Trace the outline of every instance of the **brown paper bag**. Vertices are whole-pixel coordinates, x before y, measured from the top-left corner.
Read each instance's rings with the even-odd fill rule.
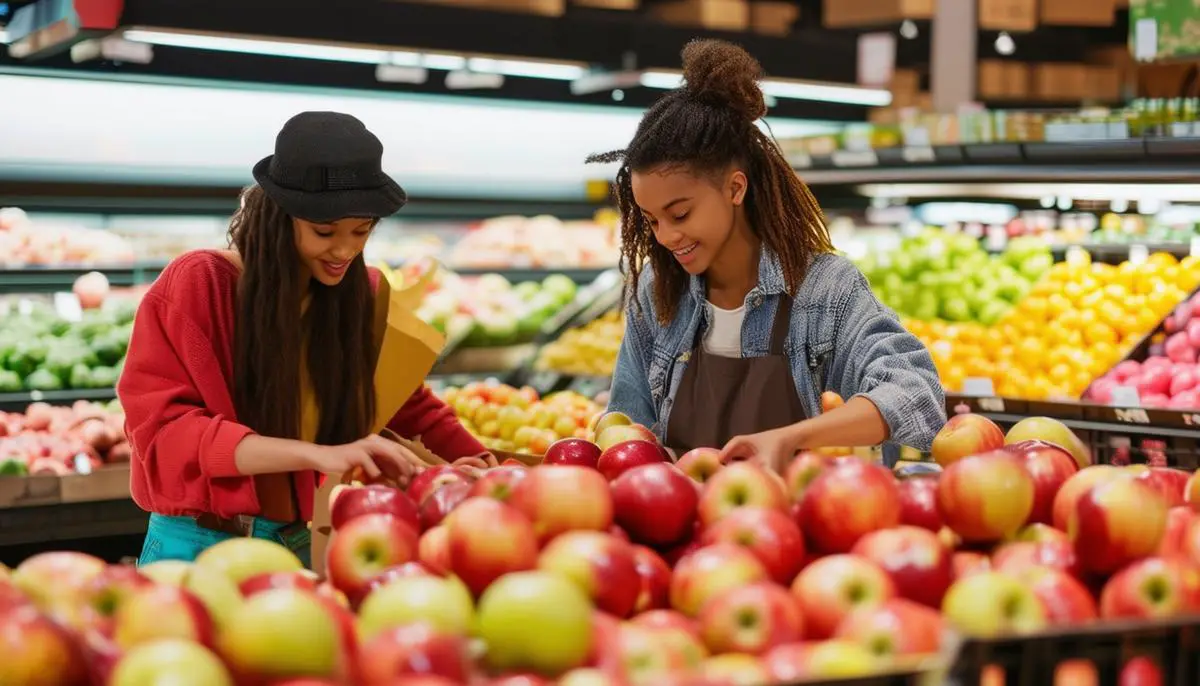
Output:
[[[377,289],[376,332],[379,353],[374,378],[376,393],[377,415],[373,424],[373,432],[382,432],[395,413],[424,382],[445,344],[444,336],[416,316],[414,310],[421,303],[427,282],[433,275],[432,270],[411,286],[400,288],[393,287],[391,272],[384,272]],[[315,493],[311,530],[313,571],[323,577],[325,569],[325,553],[331,533],[330,524],[329,497],[335,486],[347,482],[348,474],[329,475]],[[433,455],[418,442],[400,441],[418,454]]]

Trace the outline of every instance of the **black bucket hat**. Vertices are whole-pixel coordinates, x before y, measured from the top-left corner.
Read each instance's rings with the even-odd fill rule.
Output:
[[[287,121],[277,136],[274,154],[263,159],[253,167],[253,176],[269,197],[291,216],[314,222],[330,222],[345,218],[379,218],[393,215],[408,201],[405,191],[382,170],[382,143],[356,117],[334,112],[302,112]]]

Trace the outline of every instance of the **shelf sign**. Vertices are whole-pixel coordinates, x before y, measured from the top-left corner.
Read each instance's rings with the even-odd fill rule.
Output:
[[[916,146],[903,148],[902,153],[904,161],[911,164],[932,163],[936,161],[936,156],[932,146]]]
[[[1115,418],[1119,421],[1125,423],[1144,424],[1150,424],[1150,419],[1147,412],[1143,409],[1137,408],[1132,408],[1128,409],[1114,409]]]
[[[989,397],[996,396],[992,379],[985,377],[968,377],[964,379],[962,386],[964,395],[979,397]]]
[[[874,150],[856,151],[840,150],[833,153],[832,158],[833,165],[837,167],[869,167],[878,165],[878,156]]]
[[[1136,408],[1141,406],[1140,397],[1136,388],[1129,386],[1119,386],[1113,389],[1111,399],[1110,405],[1115,407]]]

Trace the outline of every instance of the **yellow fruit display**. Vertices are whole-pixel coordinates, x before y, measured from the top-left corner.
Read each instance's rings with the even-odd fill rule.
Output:
[[[536,369],[576,375],[612,376],[624,331],[624,315],[617,311],[612,311],[582,326],[567,330],[556,340],[543,347],[536,363]]]
[[[590,399],[573,391],[565,391],[540,397],[536,390],[527,386],[519,389],[505,384],[474,382],[461,387],[449,387],[442,392],[442,398],[453,410],[463,425],[489,449],[536,455],[541,455],[556,439],[572,437],[586,438],[588,424],[603,407]]]
[[[905,326],[927,344],[946,390],[960,393],[965,378],[990,378],[998,396],[1036,400],[1078,399],[1090,383],[1118,362],[1200,283],[1200,261],[1190,257],[1178,262],[1170,253],[1155,253],[1139,264],[1127,262],[1117,266],[1092,262],[1086,254],[1054,265],[1020,302],[990,327],[972,323],[905,320]]]

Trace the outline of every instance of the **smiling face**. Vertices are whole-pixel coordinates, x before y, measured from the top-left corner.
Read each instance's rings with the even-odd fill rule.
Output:
[[[635,201],[650,225],[656,241],[672,253],[681,266],[690,274],[699,275],[707,271],[736,233],[735,229],[740,219],[744,224],[743,207],[747,185],[746,175],[736,167],[715,176],[699,176],[683,168],[671,167],[631,173],[631,185]]]
[[[303,268],[310,275],[324,285],[335,286],[341,282],[352,261],[361,254],[377,220],[365,218],[347,218],[328,223],[316,223],[293,217],[293,224],[296,248]]]

